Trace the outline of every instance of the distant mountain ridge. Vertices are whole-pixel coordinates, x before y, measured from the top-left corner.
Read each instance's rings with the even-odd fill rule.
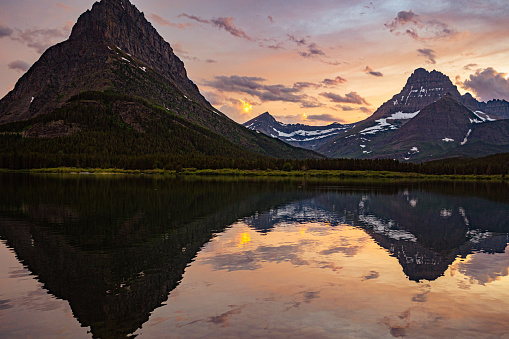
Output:
[[[347,132],[356,125],[352,124],[346,124],[334,123],[324,126],[313,126],[301,124],[286,124],[279,122],[267,112],[253,119],[248,121],[243,124],[246,128],[261,132],[267,135],[281,140],[291,145],[307,149],[314,150],[325,144],[332,138]]]
[[[495,153],[507,152],[509,148],[509,138],[505,128],[509,110],[509,102],[501,100],[493,100],[486,103],[477,101],[469,94],[461,95],[448,77],[437,71],[429,72],[419,67],[409,78],[401,92],[385,103],[371,116],[342,135],[336,137],[316,150],[328,157],[339,158],[393,158],[398,160],[419,162],[453,156],[483,156]],[[482,129],[483,135],[477,131]]]
[[[412,74],[401,91],[379,107],[370,117],[357,123],[344,125],[336,123],[325,126],[289,125],[277,121],[269,113],[265,113],[243,124],[247,128],[255,130],[293,145],[313,150],[331,158],[392,158],[402,161],[412,161],[419,162],[453,156],[479,157],[509,150],[509,132],[506,127],[509,116],[509,102],[502,100],[492,100],[488,102],[479,102],[469,92],[462,96],[456,87],[446,75],[435,70],[429,72],[422,68],[418,68]]]

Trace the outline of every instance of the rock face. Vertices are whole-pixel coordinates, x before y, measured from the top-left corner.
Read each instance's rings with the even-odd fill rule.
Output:
[[[105,0],[94,3],[92,10],[88,10],[80,16],[70,35],[69,41],[86,42],[93,44],[111,44],[132,55],[172,82],[178,88],[188,95],[206,105],[210,105],[199,93],[198,89],[194,83],[188,79],[186,70],[183,63],[174,53],[169,43],[164,40],[138,9],[127,0]]]
[[[246,128],[260,132],[271,137],[279,139],[293,146],[305,148],[311,150],[315,150],[326,143],[335,136],[342,135],[355,126],[352,124],[345,124],[335,123],[324,126],[312,126],[301,124],[286,124],[279,122],[267,112],[243,124]]]
[[[415,70],[400,93],[396,95],[390,100],[382,105],[369,119],[374,120],[387,117],[396,112],[413,113],[418,111],[430,104],[439,100],[448,93],[458,99],[462,96],[447,76],[437,71],[429,72],[422,68]]]
[[[113,93],[133,98],[142,98],[151,104],[225,137],[231,142],[243,148],[260,154],[283,158],[296,158],[321,157],[316,153],[294,148],[277,140],[249,131],[212,107],[200,93],[197,87],[188,77],[183,63],[174,53],[170,45],[162,38],[139,10],[127,0],[103,0],[95,3],[91,9],[82,14],[73,28],[69,39],[48,49],[41,57],[17,83],[14,89],[0,101],[0,124],[27,120],[45,116],[66,105],[72,98],[85,92]],[[130,117],[142,115],[130,110],[129,117],[122,116],[117,117],[139,132],[145,132],[145,128],[130,121]],[[129,106],[129,100],[115,105]]]
[[[413,161],[417,162],[459,155],[466,156],[483,156],[495,153],[506,152],[509,148],[509,140],[506,136],[504,119],[508,116],[509,102],[494,100],[487,103],[479,102],[469,94],[461,95],[448,77],[437,71],[429,72],[421,68],[414,71],[401,92],[385,103],[369,118],[361,122],[344,134],[334,138],[316,150],[329,157],[364,158],[392,158],[404,161]],[[483,129],[483,136],[476,130]]]

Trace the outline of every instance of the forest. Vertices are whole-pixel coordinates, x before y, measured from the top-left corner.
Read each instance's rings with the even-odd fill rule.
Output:
[[[273,158],[249,152],[218,134],[181,118],[164,108],[153,105],[141,98],[105,92],[89,92],[71,98],[67,104],[51,113],[28,120],[0,125],[0,168],[13,170],[63,167],[136,169],[143,170],[154,169],[179,170],[184,168],[211,169],[226,168],[248,170],[352,170],[409,172],[439,175],[507,175],[509,171],[509,153],[498,154],[476,159],[462,158],[453,158],[418,164],[401,162],[391,159],[306,159],[302,160]],[[52,122],[60,122],[60,125],[71,126],[78,131],[57,137],[47,137],[38,134],[37,126],[46,126]],[[124,113],[122,103],[129,103],[130,114],[127,118]]]

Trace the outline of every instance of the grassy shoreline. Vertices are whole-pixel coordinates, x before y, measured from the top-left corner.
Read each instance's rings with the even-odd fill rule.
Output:
[[[250,170],[228,169],[206,169],[202,170],[191,168],[187,168],[180,171],[158,169],[148,170],[137,170],[89,168],[58,167],[60,168],[48,168],[38,169],[16,170],[0,169],[0,173],[18,173],[63,174],[94,174],[98,175],[111,174],[145,175],[186,176],[226,176],[249,177],[284,177],[307,178],[331,178],[346,179],[350,178],[381,179],[401,179],[426,180],[467,181],[495,181],[504,182],[509,181],[509,178],[502,175],[435,175],[414,173],[383,171],[360,171],[338,170],[298,170],[292,171],[270,170]]]

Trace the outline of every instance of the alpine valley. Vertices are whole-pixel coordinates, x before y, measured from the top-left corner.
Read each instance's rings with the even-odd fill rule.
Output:
[[[213,107],[200,93],[198,88],[188,77],[183,63],[174,53],[172,48],[129,0],[101,0],[79,17],[68,40],[49,48],[40,58],[17,82],[14,89],[0,101],[0,168],[20,169],[64,166],[143,169],[154,168],[177,169],[181,167],[214,168],[270,168],[269,159],[316,159],[333,158],[366,159],[384,158],[402,161],[417,162],[454,157],[479,157],[509,151],[509,102],[501,100],[480,102],[468,93],[462,96],[448,77],[437,71],[429,72],[421,68],[414,71],[401,92],[385,103],[369,118],[354,124],[335,123],[325,126],[288,125],[278,122],[267,112],[241,126]]]
[[[436,71],[429,72],[420,68],[414,71],[401,91],[375,111],[373,115],[363,121],[351,125],[331,124],[327,126],[287,125],[278,122],[267,113],[245,123],[246,127],[254,129],[292,144],[314,150],[330,158],[357,158],[364,159],[389,158],[404,161],[420,162],[451,157],[477,157],[509,151],[509,102],[502,100],[493,100],[486,103],[477,101],[469,92],[462,96],[456,87],[446,75]]]
[[[245,128],[214,108],[200,93],[197,87],[188,77],[183,63],[138,9],[127,0],[102,0],[80,16],[68,40],[49,48],[0,102],[0,167],[17,168],[66,166],[136,168],[172,168],[176,166],[211,167],[227,167],[243,161],[256,161],[268,156],[279,158],[324,158],[315,152],[293,147],[281,141]]]

